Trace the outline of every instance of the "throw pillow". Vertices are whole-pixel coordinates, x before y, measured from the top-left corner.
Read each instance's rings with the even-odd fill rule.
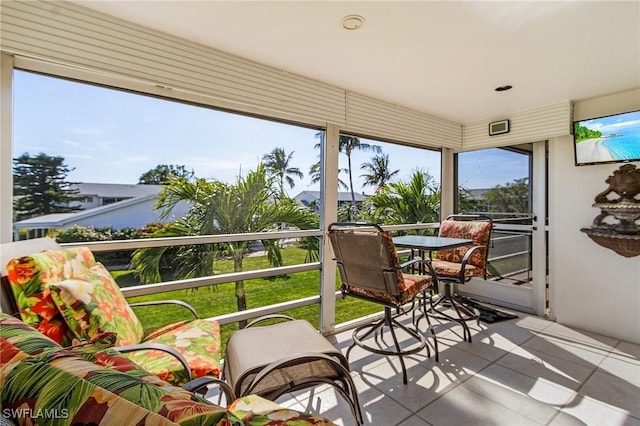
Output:
[[[63,346],[70,345],[73,334],[66,325],[50,295],[49,284],[71,278],[82,273],[96,264],[92,253],[86,246],[66,249],[56,250],[49,250],[13,259],[8,264],[6,268],[9,281],[16,300],[19,311],[23,321]]]
[[[82,275],[78,275],[73,278],[49,285],[52,297],[57,307],[63,315],[68,325],[78,339],[87,340],[106,332],[116,332],[116,345],[125,345],[138,344],[142,339],[144,334],[142,325],[129,305],[117,284],[103,265],[98,263]]]

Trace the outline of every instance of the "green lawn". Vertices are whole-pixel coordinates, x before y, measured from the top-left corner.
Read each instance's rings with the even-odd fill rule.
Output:
[[[255,308],[316,295],[319,293],[319,271],[315,270],[275,277],[244,281],[248,308]],[[236,312],[235,283],[228,283],[191,290],[180,290],[145,296],[129,297],[130,302],[154,300],[177,299],[192,304],[202,319],[229,313]],[[189,318],[189,313],[182,308],[162,305],[135,309],[137,315],[147,330],[155,329],[171,322]],[[336,324],[381,311],[380,305],[351,298],[337,301],[336,312]],[[282,312],[293,317],[307,320],[317,327],[319,322],[319,305],[313,305]],[[295,247],[282,248],[284,265],[290,265],[304,263],[306,251]],[[121,287],[127,287],[138,284],[135,275],[129,271],[113,271],[112,274]],[[264,269],[269,267],[266,256],[257,256],[244,258],[244,270]],[[214,268],[221,273],[233,272],[233,260],[218,260]],[[237,327],[237,323],[223,326],[222,333],[223,348],[229,336]]]

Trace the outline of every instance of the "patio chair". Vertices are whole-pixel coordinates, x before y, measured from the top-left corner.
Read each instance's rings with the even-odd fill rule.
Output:
[[[102,264],[96,261],[91,251],[87,247],[61,248],[49,237],[21,242],[1,244],[2,264],[11,256],[15,256],[8,261],[2,271],[3,279],[3,312],[6,294],[16,304],[5,312],[19,313],[23,321],[63,346],[69,346],[77,342],[89,340],[107,332],[117,333],[116,348],[134,362],[161,378],[175,385],[181,385],[196,377],[206,376],[219,377],[221,352],[219,323],[198,318],[196,311],[189,305],[181,301],[173,300],[146,302],[129,304],[110,274]],[[155,306],[169,304],[188,310],[193,319],[175,322],[147,334],[131,308],[135,306]]]
[[[273,401],[284,394],[325,384],[332,386],[348,404],[357,422],[362,425],[363,421],[355,385],[351,377],[348,361],[338,349],[334,346],[307,321],[294,319],[284,315],[269,315],[255,319],[243,328],[232,333],[227,343],[222,379],[229,383],[237,397],[254,394]],[[255,327],[258,324],[271,320],[283,321]]]
[[[490,217],[482,215],[450,215],[440,224],[439,236],[446,237],[472,239],[473,245],[438,251],[431,264],[439,280],[444,283],[444,293],[435,303],[432,297],[430,309],[433,317],[434,313],[441,318],[458,322],[463,328],[463,336],[466,341],[471,342],[471,334],[467,324],[468,321],[479,321],[479,313],[472,308],[465,305],[463,298],[456,294],[455,285],[465,283],[473,277],[486,277],[487,269],[486,265],[493,226],[493,222]],[[456,312],[456,316],[449,315],[443,307],[450,307]]]
[[[432,287],[437,281],[429,260],[416,257],[403,264],[399,263],[391,235],[376,224],[356,223],[336,223],[329,224],[328,234],[335,253],[335,258],[342,282],[341,290],[343,295],[381,304],[384,308],[384,317],[378,321],[355,328],[353,335],[353,343],[347,350],[347,359],[353,347],[358,346],[370,352],[387,356],[397,356],[401,364],[404,384],[407,384],[407,373],[403,356],[417,353],[426,347],[427,355],[431,356],[429,346],[420,331],[409,328],[396,319],[405,305],[412,302],[417,295]],[[394,347],[384,347],[378,343],[375,347],[366,339],[384,332],[386,326],[393,339]],[[396,334],[396,329],[401,329],[410,336],[410,343],[401,347]],[[430,273],[422,275],[403,273],[402,270],[411,266],[415,266]],[[438,360],[437,341],[435,334],[431,328],[437,361]]]

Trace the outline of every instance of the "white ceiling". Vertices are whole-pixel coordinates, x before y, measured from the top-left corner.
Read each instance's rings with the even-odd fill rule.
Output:
[[[522,111],[569,100],[574,101],[640,87],[640,1],[259,1],[109,1],[75,0],[87,7],[253,60],[354,91],[462,123],[507,117],[509,112]],[[362,15],[367,22],[357,31],[345,31],[340,24],[341,18],[350,14]],[[495,87],[513,84],[513,90],[497,93]]]

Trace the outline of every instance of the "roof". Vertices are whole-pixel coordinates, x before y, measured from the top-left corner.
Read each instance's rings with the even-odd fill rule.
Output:
[[[305,191],[300,192],[300,193],[293,198],[297,200],[301,198],[306,198],[306,197],[315,199],[320,200],[320,191]],[[338,192],[338,201],[351,201],[352,197],[351,192]],[[364,200],[367,196],[367,195],[356,192],[354,194],[356,202],[360,202]]]
[[[76,183],[71,185],[71,188],[78,189],[80,194],[87,195],[95,195],[101,197],[131,198],[152,195],[156,195],[160,193],[164,187],[163,185],[151,185],[135,184],[137,185],[125,184],[99,183]]]
[[[157,196],[154,194],[132,198],[98,207],[70,213],[57,213],[45,215],[19,221],[14,223],[15,229],[25,229],[23,228],[35,229],[58,228],[76,222],[80,219],[84,219],[111,211],[115,211],[123,207],[143,203]]]

